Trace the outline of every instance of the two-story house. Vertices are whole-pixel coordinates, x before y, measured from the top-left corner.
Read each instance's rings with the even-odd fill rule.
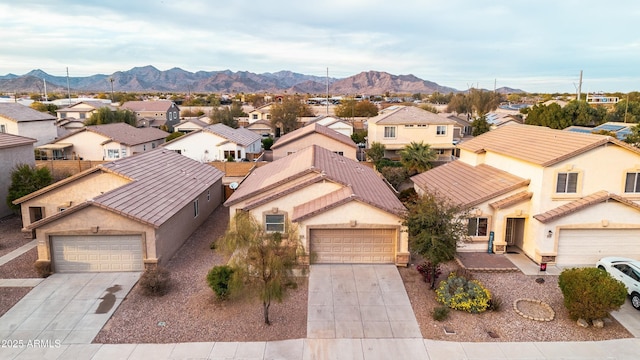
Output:
[[[99,101],[81,101],[81,102],[56,110],[58,120],[71,118],[78,119],[84,121],[90,118],[92,114],[96,112],[103,107],[107,107],[111,111],[115,112],[117,108],[107,103]]]
[[[392,159],[399,159],[398,151],[413,142],[423,142],[429,145],[438,155],[438,161],[451,161],[454,147],[453,141],[455,122],[444,117],[413,106],[392,106],[383,110],[376,116],[368,120],[368,129],[367,146],[370,147],[373,142],[382,143],[385,147],[385,157]]]
[[[171,133],[175,125],[179,123],[180,119],[180,110],[176,104],[172,101],[166,100],[160,100],[158,101],[130,101],[123,103],[120,107],[131,111],[135,114],[138,121],[138,127],[154,127],[158,128],[165,125]]]
[[[277,160],[290,155],[313,144],[319,145],[339,155],[355,160],[357,160],[357,146],[350,137],[328,127],[315,123],[303,127],[286,134],[281,137],[273,144],[271,148],[273,152],[273,160]]]
[[[36,139],[35,146],[45,144],[55,139],[58,135],[56,124],[56,117],[49,114],[37,111],[27,106],[16,103],[0,103],[0,133],[7,133]]]
[[[12,182],[12,172],[16,166],[24,164],[34,166],[35,162],[33,144],[37,140],[6,133],[0,133],[0,201],[0,218],[11,214],[12,212],[4,200],[7,198],[9,188]]]
[[[353,133],[354,129],[353,125],[349,122],[341,118],[335,116],[327,115],[321,115],[306,122],[305,127],[314,124],[318,124],[332,129],[342,134],[350,137]]]
[[[501,127],[459,144],[460,159],[412,177],[417,193],[436,192],[469,209],[468,231],[469,239],[458,251],[485,251],[489,249],[497,253],[512,251],[520,252],[539,263],[555,263],[562,266],[593,265],[600,257],[618,255],[640,258],[640,150],[609,136],[577,133],[534,126],[516,124]]]
[[[78,159],[99,161],[104,160],[108,161],[126,157],[154,149],[164,143],[168,133],[159,129],[151,128],[137,128],[125,123],[112,123],[100,125],[87,126],[75,132],[59,138],[52,142],[37,147],[41,152],[45,152],[48,159],[58,159],[63,160]]]

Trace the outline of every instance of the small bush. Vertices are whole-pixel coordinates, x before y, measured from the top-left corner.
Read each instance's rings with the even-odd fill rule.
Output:
[[[449,315],[450,310],[449,307],[443,306],[439,306],[435,308],[434,308],[432,312],[432,318],[436,321],[443,321],[447,319]]]
[[[47,260],[37,260],[34,264],[35,269],[39,276],[43,278],[46,278],[52,274],[51,266],[51,262]]]
[[[484,312],[489,306],[489,302],[491,298],[490,292],[477,280],[469,280],[463,277],[459,277],[452,273],[447,279],[441,282],[436,292],[437,296],[435,300],[453,309],[476,313]]]
[[[211,250],[215,250],[217,246],[216,243],[215,239],[214,241],[211,241],[209,246]]]
[[[229,284],[234,271],[229,265],[214,266],[208,273],[206,278],[209,285],[215,293],[218,299],[223,300],[227,299],[230,293]]]
[[[271,138],[264,138],[263,140],[262,138],[262,143],[264,150],[270,150],[274,142],[275,141]]]
[[[627,293],[625,285],[621,282],[613,278],[606,272],[596,268],[574,268],[563,270],[558,279],[558,284],[564,296],[564,304],[568,311],[571,319],[576,320],[580,318],[584,319],[589,322],[593,320],[607,317],[610,311],[617,310],[625,303]]]
[[[473,273],[465,268],[457,268],[454,272],[455,276],[460,277],[462,277],[468,280],[474,280],[474,278]]]
[[[432,280],[436,280],[441,274],[441,268],[439,264],[434,267],[431,262],[425,262],[417,266],[417,270],[422,276],[424,282],[431,284]]]
[[[141,276],[139,284],[140,284],[143,294],[147,296],[161,296],[165,295],[168,291],[170,286],[170,275],[169,271],[161,267],[156,267],[152,268],[148,268]]]
[[[492,310],[491,311],[497,312],[501,311],[503,303],[501,298],[494,296],[489,300],[489,305],[488,310]]]

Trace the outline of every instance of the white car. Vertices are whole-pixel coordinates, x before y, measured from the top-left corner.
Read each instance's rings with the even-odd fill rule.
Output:
[[[620,257],[606,257],[599,260],[596,264],[597,268],[607,271],[612,277],[624,283],[631,298],[631,304],[635,309],[640,310],[640,261],[632,259]]]

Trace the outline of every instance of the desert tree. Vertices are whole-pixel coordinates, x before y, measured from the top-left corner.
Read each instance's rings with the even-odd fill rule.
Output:
[[[432,162],[438,157],[429,144],[422,142],[412,142],[399,151],[400,161],[405,168],[410,176],[426,171],[432,167]]]
[[[54,181],[51,173],[47,167],[42,167],[38,168],[27,164],[16,164],[12,170],[11,175],[11,183],[9,187],[6,199],[6,203],[15,213],[20,214],[20,205],[13,205],[13,201],[49,185]]]
[[[298,117],[314,116],[313,112],[309,106],[296,97],[292,96],[283,99],[282,103],[275,103],[271,105],[270,114],[271,112],[271,122],[272,128],[281,128],[283,135],[298,128]]]
[[[472,135],[474,136],[478,136],[491,130],[491,127],[486,118],[487,117],[483,115],[474,119],[472,125]]]
[[[85,125],[99,125],[106,124],[123,122],[135,127],[137,122],[136,115],[132,111],[124,109],[120,109],[113,111],[108,107],[105,106],[100,108],[90,116],[90,118],[85,121]]]
[[[379,163],[384,157],[386,149],[385,145],[381,143],[377,142],[373,142],[370,147],[370,148],[366,150],[366,154],[369,158],[375,164]]]

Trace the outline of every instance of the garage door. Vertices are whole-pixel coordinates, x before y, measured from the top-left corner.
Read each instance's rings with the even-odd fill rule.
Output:
[[[394,263],[394,253],[396,229],[312,229],[310,232],[310,247],[316,263]]]
[[[599,258],[607,256],[622,256],[640,259],[640,229],[567,229],[560,231],[558,246],[558,252],[556,260],[557,264],[563,266],[586,265],[593,265]]]
[[[120,236],[105,236],[97,235],[95,236],[53,236],[51,241],[52,245],[53,268],[55,272],[92,272],[143,271],[142,241],[140,235]]]

